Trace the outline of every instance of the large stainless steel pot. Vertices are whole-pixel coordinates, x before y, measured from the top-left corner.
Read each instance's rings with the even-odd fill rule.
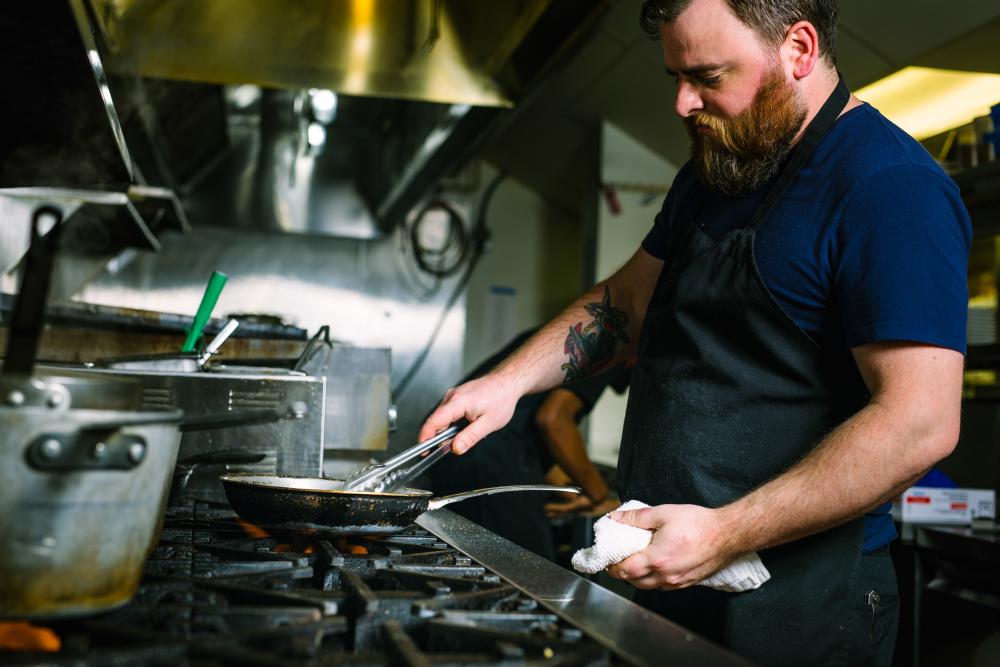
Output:
[[[36,376],[34,366],[61,219],[60,211],[43,206],[34,214],[21,288],[9,326],[9,337],[0,384],[0,617],[26,618],[70,616],[104,610],[128,601],[137,588],[145,558],[158,536],[180,439],[180,412],[137,412],[138,392],[134,383],[76,374],[66,377]],[[45,217],[54,221],[47,231],[42,228]]]
[[[65,377],[36,375],[35,361],[61,219],[59,210],[43,206],[34,215],[22,282],[9,327],[9,338],[0,379],[0,618],[64,617],[105,610],[128,601],[137,589],[146,555],[158,538],[182,431],[301,417],[305,409],[293,405],[287,411],[261,410],[183,417],[181,411],[136,411],[140,394],[137,382],[79,371]],[[54,220],[47,232],[42,228],[45,218]]]
[[[146,556],[158,537],[180,439],[176,413],[81,409],[54,411],[47,406],[0,408],[0,430],[3,434],[0,455],[0,496],[4,508],[0,514],[0,618],[64,617],[102,611],[127,602],[137,589]],[[88,424],[141,420],[154,421],[166,417],[175,423],[151,423],[114,429],[101,428],[88,430]]]

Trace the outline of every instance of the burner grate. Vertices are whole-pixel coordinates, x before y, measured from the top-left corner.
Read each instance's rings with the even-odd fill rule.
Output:
[[[620,664],[611,653],[460,552],[416,525],[392,537],[337,539],[299,533],[270,535],[241,521],[226,506],[193,502],[169,509],[160,542],[149,556],[141,589],[129,604],[97,619],[48,624],[63,640],[59,654],[14,653],[9,664],[96,666],[169,665],[187,667],[212,667],[218,665],[334,665],[353,666],[414,665],[595,666]]]

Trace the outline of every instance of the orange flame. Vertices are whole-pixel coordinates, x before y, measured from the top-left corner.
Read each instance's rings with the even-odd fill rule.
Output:
[[[337,541],[335,546],[339,552],[354,555],[367,555],[369,552],[367,548],[362,545],[349,543],[346,539],[340,537]]]
[[[240,526],[248,536],[254,539],[264,539],[270,537],[269,533],[268,533],[258,526],[238,518],[237,520]]]
[[[0,622],[0,650],[58,652],[61,647],[61,641],[58,635],[49,628],[35,626],[25,621],[15,621],[11,622]]]

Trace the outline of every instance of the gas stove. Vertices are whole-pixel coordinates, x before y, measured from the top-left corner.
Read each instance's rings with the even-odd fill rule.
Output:
[[[147,560],[141,588],[129,604],[95,618],[31,624],[32,631],[57,639],[58,651],[0,653],[5,664],[100,666],[162,665],[204,667],[231,665],[294,666],[311,665],[363,666],[404,665],[602,666],[662,663],[672,653],[674,664],[742,664],[738,659],[593,584],[514,546],[444,509],[427,514],[429,526],[413,525],[397,535],[377,538],[329,538],[301,533],[270,534],[240,520],[226,505],[190,501],[168,509],[160,541]],[[557,596],[540,585],[537,596],[463,552],[454,543],[490,548],[499,544],[510,565],[528,569],[560,588]],[[582,614],[580,604],[593,606],[591,617]],[[572,589],[557,581],[565,575]]]

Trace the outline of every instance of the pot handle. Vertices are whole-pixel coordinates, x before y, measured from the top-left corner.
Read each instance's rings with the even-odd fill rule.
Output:
[[[330,330],[329,325],[324,325],[310,338],[292,369],[294,371],[301,371],[304,366],[318,353],[320,345],[324,345],[331,349],[334,347],[330,338]]]
[[[438,509],[447,505],[476,497],[508,492],[531,491],[540,491],[570,493],[580,494],[583,490],[579,487],[550,485],[509,485],[505,486],[490,487],[433,498],[428,502],[428,510]]]
[[[79,430],[74,432],[44,433],[31,440],[23,453],[29,466],[41,472],[78,472],[90,470],[106,471],[111,470],[128,471],[138,466],[146,457],[149,445],[143,436],[102,430],[93,431]]]
[[[42,206],[36,210],[32,216],[29,247],[25,257],[21,285],[9,327],[7,347],[2,372],[6,375],[16,375],[31,376],[43,329],[45,310],[62,223],[62,212],[53,206]],[[46,217],[52,218],[54,222],[48,233],[42,234],[41,220]]]

